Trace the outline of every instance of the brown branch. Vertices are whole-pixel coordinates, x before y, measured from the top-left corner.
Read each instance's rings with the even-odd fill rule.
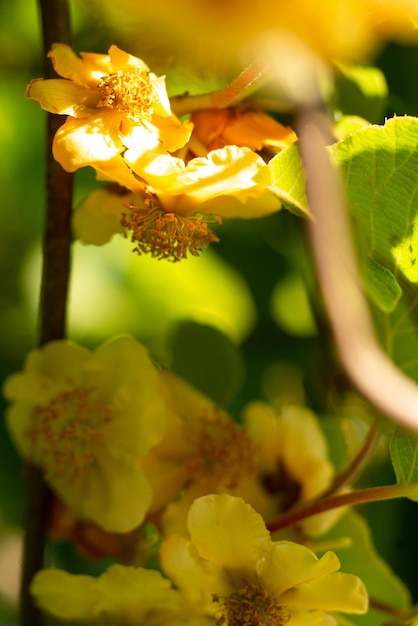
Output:
[[[59,164],[53,159],[51,151],[52,141],[56,131],[62,122],[61,118],[49,114],[47,122],[47,182],[46,213],[43,246],[43,268],[40,298],[40,321],[39,342],[41,346],[51,340],[63,338],[65,334],[67,297],[69,280],[71,236],[70,220],[72,203],[72,176],[63,170]],[[33,575],[43,567],[46,536],[46,528],[49,505],[49,491],[43,480],[41,471],[37,467],[27,466],[27,494],[25,506],[25,529],[23,553],[20,606],[20,626],[41,626],[42,616],[39,610],[34,604],[29,590]],[[53,71],[50,63],[46,56],[53,42],[71,43],[69,9],[67,0],[39,0],[43,34],[43,47],[46,63],[44,73],[45,78],[53,77]]]
[[[292,526],[303,520],[323,512],[346,506],[353,506],[373,502],[395,499],[404,497],[413,498],[418,498],[418,484],[396,484],[387,486],[375,487],[360,490],[332,496],[319,500],[307,502],[297,507],[282,514],[280,517],[266,525],[268,530],[272,533],[279,531]]]

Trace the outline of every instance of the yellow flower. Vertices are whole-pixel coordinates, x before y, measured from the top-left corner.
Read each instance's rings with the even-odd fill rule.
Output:
[[[169,519],[165,518],[166,526],[180,528],[185,527],[185,515],[191,502],[198,496],[210,493],[227,491],[236,487],[253,469],[253,458],[251,442],[240,426],[212,401],[180,378],[169,372],[161,372],[166,389],[166,402],[170,411],[167,423],[167,430],[160,442],[150,450],[143,460],[143,467],[152,486],[154,496],[151,512],[157,512],[169,505]]]
[[[247,219],[265,216],[279,210],[281,203],[270,188],[271,176],[269,168],[260,156],[248,148],[231,145],[208,153],[207,157],[196,157],[186,164],[183,160],[167,154],[144,153],[140,156],[133,150],[127,150],[124,155],[125,160],[136,175],[147,182],[141,193],[131,194],[119,198],[111,189],[95,191],[79,206],[74,215],[73,226],[76,237],[85,243],[106,243],[114,233],[120,232],[121,226],[129,232],[139,254],[148,253],[159,259],[166,258],[176,261],[187,257],[188,252],[196,257],[201,250],[218,239],[207,226],[212,223],[221,223],[223,218],[242,218]],[[118,183],[127,187],[129,183],[120,176]]]
[[[128,532],[142,522],[151,502],[152,492],[141,466],[141,459],[161,438],[165,429],[166,409],[161,393],[159,373],[150,360],[145,349],[131,337],[120,337],[101,346],[94,352],[66,341],[55,341],[29,354],[23,372],[11,376],[6,382],[4,390],[6,396],[12,403],[7,412],[7,424],[16,446],[23,457],[43,469],[47,481],[69,508],[81,518],[95,522],[106,530],[116,532]]]
[[[67,120],[56,133],[53,144],[54,158],[70,173],[83,166],[91,165],[104,176],[113,180],[113,172],[124,171],[127,179],[135,189],[135,180],[123,161],[121,154],[135,143],[137,150],[155,150],[159,153],[172,152],[183,146],[188,140],[192,126],[189,122],[181,123],[171,112],[170,105],[166,91],[164,77],[156,77],[143,61],[121,50],[114,45],[110,47],[108,55],[89,53],[82,53],[81,58],[77,57],[69,46],[62,44],[55,44],[49,54],[55,70],[62,78],[45,80],[36,78],[27,87],[27,97],[36,101],[41,107],[50,112],[68,116]]]
[[[245,407],[244,414],[245,430],[253,444],[255,449],[256,478],[242,485],[237,494],[245,498],[263,517],[268,522],[278,517],[283,512],[295,505],[318,497],[330,487],[334,476],[334,469],[329,459],[325,440],[315,415],[308,408],[297,406],[285,406],[280,413],[276,413],[272,407],[263,402],[252,402]],[[308,535],[313,536],[325,533],[343,514],[343,510],[337,510],[316,515],[299,523],[299,527]]]
[[[86,575],[75,575],[56,569],[46,569],[39,572],[34,578],[31,585],[31,592],[38,606],[54,616],[66,620],[110,626],[152,626],[171,625],[179,610],[179,595],[172,587],[170,581],[164,578],[158,571],[115,564],[97,578]]]
[[[338,622],[330,613],[337,612],[364,614],[368,608],[367,590],[357,576],[338,572],[340,564],[336,555],[330,551],[319,559],[307,547],[287,541],[272,542],[261,517],[241,499],[224,494],[205,496],[197,499],[191,507],[188,519],[190,539],[174,534],[162,544],[161,555],[164,570],[187,599],[189,606],[217,618],[217,623],[232,626],[247,624],[254,626],[280,626],[286,624],[290,626],[333,626]]]

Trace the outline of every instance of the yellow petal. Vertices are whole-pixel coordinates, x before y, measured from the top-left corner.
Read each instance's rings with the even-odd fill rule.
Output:
[[[320,559],[309,549],[305,546],[287,541],[274,542],[274,546],[268,558],[260,566],[259,574],[268,591],[273,597],[278,598],[288,590],[296,586],[314,579],[323,577],[339,569],[340,564],[336,555],[332,552],[328,552]]]
[[[111,71],[124,70],[130,68],[136,68],[143,72],[149,73],[149,67],[140,59],[122,50],[115,45],[113,45],[108,49],[109,57],[113,67]]]
[[[53,153],[54,157],[66,171],[73,172],[79,168],[97,162],[109,160],[118,154],[123,149],[123,145],[117,134],[116,130],[119,124],[120,115],[110,110],[106,111],[101,112],[83,119],[68,118],[66,122],[60,127],[55,136],[53,144]]]
[[[114,564],[96,580],[96,589],[100,596],[100,600],[96,603],[95,614],[97,622],[115,623],[132,626],[138,626],[138,624],[160,624],[162,617],[168,613],[177,611],[179,607],[179,600],[178,593],[171,587],[171,583],[158,572],[150,569],[130,567]]]
[[[324,577],[318,578],[307,583],[302,584],[296,588],[290,589],[281,596],[281,600],[284,605],[294,606],[300,609],[319,609],[325,611],[339,611],[347,613],[360,614],[366,613],[368,609],[368,594],[361,580],[356,576],[338,572],[333,572]]]
[[[289,621],[289,626],[336,626],[340,623],[332,616],[328,614],[321,611],[300,611],[292,609],[291,617]]]
[[[87,244],[98,245],[102,245],[108,242],[114,234],[123,234],[124,230],[120,223],[121,216],[126,209],[123,205],[124,201],[128,201],[132,198],[132,194],[128,194],[122,195],[112,192],[106,188],[92,190],[77,208],[74,212],[72,218],[72,230],[75,238]]]
[[[297,137],[293,130],[280,124],[268,115],[259,111],[242,111],[231,109],[198,111],[192,115],[191,119],[195,126],[194,133],[210,151],[228,145],[246,146],[253,150],[258,151],[267,146],[281,149],[296,141]]]
[[[51,79],[47,80],[39,79],[33,79],[27,87],[26,97],[35,101],[45,110],[56,114],[69,115],[73,117],[85,117],[91,114],[95,108],[99,99],[100,94],[91,90],[86,87],[64,79]]]
[[[268,189],[270,182],[270,173],[268,167],[256,153],[247,148],[240,148],[236,146],[229,146],[210,152],[206,158],[199,157],[191,160],[185,167],[180,158],[171,164],[166,158],[162,169],[157,169],[157,160],[144,170],[143,176],[152,186],[165,210],[181,215],[189,215],[196,212],[217,214],[223,217],[260,217],[279,209],[281,204]]]
[[[95,522],[102,528],[110,532],[124,533],[132,530],[140,525],[144,519],[152,500],[152,493],[148,482],[143,471],[130,462],[112,458],[111,454],[101,446],[96,446],[94,453],[94,464],[86,469],[83,474],[69,478],[58,476],[50,477],[49,483],[67,505],[79,518]]]
[[[250,579],[254,576],[256,565],[270,546],[270,536],[261,517],[247,504],[242,499],[223,494],[221,495],[210,495],[199,498],[191,505],[188,521],[188,525],[191,539],[201,557],[226,569],[238,571],[240,577]]]
[[[79,84],[84,85],[90,88],[95,88],[102,77],[107,74],[112,72],[112,66],[108,55],[90,53],[83,53],[80,58],[76,55],[70,46],[58,43],[53,45],[51,50],[48,55],[51,58],[54,69],[58,74]]]
[[[31,594],[34,596],[36,605],[57,617],[68,620],[85,621],[92,621],[94,618],[94,605],[98,598],[98,594],[94,584],[95,580],[93,577],[85,575],[73,576],[72,574],[56,569],[46,569],[37,573],[31,584]]]
[[[115,564],[97,578],[83,575],[73,575],[57,569],[46,569],[36,575],[31,586],[31,592],[35,598],[37,605],[51,614],[62,619],[94,623],[116,623],[122,626],[136,626],[143,623],[160,625],[162,616],[167,617],[167,613],[177,612],[179,603],[177,592],[171,588],[171,584],[159,572],[142,568],[124,566]]]
[[[230,581],[221,568],[213,563],[201,559],[191,542],[185,537],[178,535],[172,535],[162,543],[160,554],[161,562],[164,571],[185,596],[189,605],[198,608],[200,612],[214,613],[216,607],[212,599],[212,594],[217,593],[221,595],[227,595],[233,591]]]

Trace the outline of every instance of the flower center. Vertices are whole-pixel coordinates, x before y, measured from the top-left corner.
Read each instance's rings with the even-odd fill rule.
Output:
[[[93,445],[104,437],[104,427],[111,419],[111,411],[109,406],[95,398],[95,387],[80,386],[59,393],[46,404],[39,404],[33,409],[32,424],[26,431],[26,436],[31,439],[38,463],[44,468],[46,479],[63,477],[74,480],[84,473],[87,467],[94,463]]]
[[[216,623],[220,626],[225,623],[229,626],[282,626],[288,622],[290,618],[290,614],[275,599],[271,598],[262,583],[259,582],[252,584],[244,580],[242,588],[238,591],[225,598],[220,599],[219,595],[213,594],[213,602],[220,602],[220,616]]]
[[[275,472],[271,474],[267,474],[260,477],[262,485],[269,495],[276,496],[280,502],[280,511],[282,512],[289,509],[299,500],[301,493],[301,485],[292,478],[287,471],[283,463],[279,461]]]
[[[126,113],[128,116],[137,121],[144,120],[150,120],[152,116],[155,99],[155,94],[153,86],[147,73],[136,68],[132,68],[107,75],[98,83],[98,88],[102,95],[97,107],[111,107],[117,111]]]
[[[188,434],[193,446],[197,450],[196,458],[189,462],[186,467],[186,471],[193,481],[204,482],[209,489],[208,480],[212,489],[221,483],[228,489],[232,489],[238,486],[243,477],[252,473],[254,469],[253,449],[249,437],[240,429],[239,425],[224,416],[218,409],[214,408],[213,413],[202,417],[196,424],[195,428],[189,428]]]
[[[125,206],[130,210],[130,214],[122,214],[121,225],[131,231],[131,241],[136,244],[134,250],[137,254],[150,253],[154,258],[176,261],[186,258],[188,253],[194,256],[198,256],[202,249],[208,247],[210,243],[218,241],[216,235],[209,230],[208,223],[221,223],[221,219],[216,216],[211,217],[205,216],[191,216],[185,217],[163,211],[156,200],[149,198],[144,201],[148,208],[143,209],[130,204]]]

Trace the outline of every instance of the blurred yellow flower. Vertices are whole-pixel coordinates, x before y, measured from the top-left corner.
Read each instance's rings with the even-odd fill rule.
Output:
[[[144,458],[143,465],[154,494],[151,512],[159,512],[169,505],[169,519],[164,519],[172,531],[174,527],[181,529],[185,526],[186,514],[191,503],[196,497],[204,494],[228,491],[235,488],[249,474],[253,472],[253,452],[251,442],[241,427],[211,400],[180,378],[169,371],[161,373],[166,389],[166,402],[170,412],[168,417],[166,433],[158,444],[152,448]]]
[[[402,39],[408,41],[417,41],[417,31],[413,29],[418,19],[418,5],[416,0],[325,0],[320,3],[309,0],[258,0],[256,4],[250,0],[230,0],[226,3],[219,0],[179,0],[175,6],[168,0],[157,0],[139,5],[134,0],[120,0],[131,11],[132,19],[144,21],[144,15],[159,18],[159,26],[177,37],[176,44],[187,51],[198,45],[200,53],[198,61],[211,67],[214,54],[217,61],[222,60],[224,65],[234,66],[248,50],[248,44],[262,41],[264,36],[294,37],[315,54],[330,62],[336,59],[360,61],[376,51],[385,39]],[[293,58],[290,53],[284,61],[292,67]],[[181,18],[187,14],[187,21]]]
[[[171,583],[158,572],[153,570],[116,564],[111,566],[97,578],[86,575],[74,575],[58,569],[46,569],[39,572],[34,578],[31,585],[31,592],[38,606],[57,618],[78,622],[100,624],[104,626],[157,626],[172,624],[179,610],[179,593],[173,589]]]
[[[307,547],[287,541],[272,542],[261,517],[243,499],[224,494],[203,496],[192,504],[188,518],[189,539],[180,535],[173,535],[164,541],[161,550],[163,569],[186,598],[189,606],[216,618],[218,624],[268,626],[280,626],[286,624],[290,626],[335,626],[338,620],[329,613],[336,612],[363,614],[368,610],[368,597],[365,587],[357,576],[338,572],[340,564],[336,555],[330,551],[319,559]]]
[[[279,414],[270,406],[263,402],[252,402],[245,407],[243,416],[246,432],[252,442],[255,452],[255,478],[242,483],[236,494],[244,497],[267,522],[277,519],[281,513],[302,502],[314,499],[322,494],[331,486],[334,475],[334,468],[329,460],[326,442],[314,413],[304,406],[285,406]],[[307,536],[314,536],[325,533],[341,516],[345,510],[340,508],[332,511],[316,515],[300,522],[298,526]]]
[[[143,520],[152,500],[152,492],[141,465],[141,460],[151,447],[158,443],[164,433],[166,420],[166,408],[161,392],[159,373],[151,362],[145,349],[131,337],[120,337],[101,346],[94,352],[66,341],[54,341],[28,355],[23,372],[11,376],[5,383],[4,394],[11,402],[6,415],[7,425],[17,448],[23,457],[41,468],[48,483],[70,509],[80,518],[93,521],[106,530],[116,532],[127,532],[139,525]]]
[[[114,180],[114,172],[122,173],[131,186],[136,189],[134,177],[122,159],[122,153],[134,144],[143,151],[155,150],[159,153],[174,152],[188,141],[192,126],[189,122],[181,123],[171,111],[163,77],[156,77],[144,62],[112,45],[108,54],[83,53],[78,58],[69,46],[62,44],[55,44],[49,54],[55,70],[62,78],[45,80],[39,79],[32,80],[27,89],[27,97],[36,101],[41,107],[50,112],[69,116],[56,133],[53,144],[53,156],[69,173],[81,167],[91,165],[104,176]]]

